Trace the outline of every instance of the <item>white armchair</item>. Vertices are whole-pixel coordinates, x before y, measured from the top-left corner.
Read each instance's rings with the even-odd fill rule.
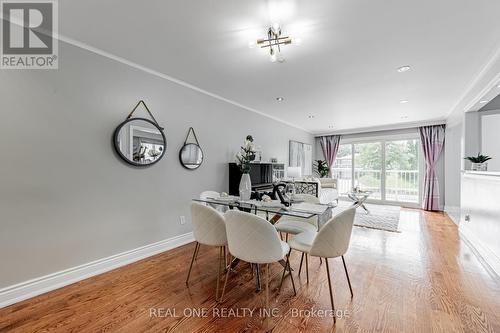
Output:
[[[319,188],[319,197],[320,203],[327,204],[336,201],[338,202],[339,195],[337,187],[337,179],[331,178],[319,178],[320,187]]]

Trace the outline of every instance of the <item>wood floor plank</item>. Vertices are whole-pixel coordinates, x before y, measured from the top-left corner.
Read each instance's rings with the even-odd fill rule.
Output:
[[[345,318],[339,318],[334,326],[332,317],[316,316],[313,310],[330,310],[330,303],[325,264],[314,258],[309,259],[310,283],[306,283],[305,272],[298,276],[300,253],[292,253],[291,260],[298,296],[293,295],[290,278],[286,278],[282,290],[277,292],[282,270],[281,265],[271,265],[270,306],[277,311],[274,317],[267,319],[258,314],[264,304],[263,293],[257,293],[249,264],[242,263],[231,273],[223,304],[217,304],[215,297],[217,250],[202,246],[192,272],[189,287],[184,283],[193,249],[192,243],[25,301],[0,309],[0,332],[261,332],[266,330],[279,332],[500,332],[500,281],[460,236],[457,228],[445,214],[402,209],[399,234],[364,228],[354,228],[350,249],[346,257],[354,293],[351,299],[341,259],[330,259],[331,274],[336,309],[346,312]],[[251,317],[243,309],[255,311]],[[163,316],[154,315],[163,310]]]

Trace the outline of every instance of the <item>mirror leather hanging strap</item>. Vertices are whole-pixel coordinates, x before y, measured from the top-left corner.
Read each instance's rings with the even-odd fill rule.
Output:
[[[189,135],[192,133],[197,145],[199,146],[199,142],[196,135],[194,130],[193,127],[190,127],[187,134],[184,144],[184,145],[188,144]]]
[[[142,100],[140,100],[135,106],[129,114],[126,119],[130,119],[140,104],[142,104],[155,124],[162,130],[164,130],[165,129],[161,126],[160,126],[151,112],[144,101]],[[196,139],[196,136],[195,137]]]

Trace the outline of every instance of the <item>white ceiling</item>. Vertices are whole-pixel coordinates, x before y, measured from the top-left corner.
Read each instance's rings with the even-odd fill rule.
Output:
[[[60,34],[127,59],[315,133],[339,131],[404,123],[444,119],[460,100],[475,77],[499,46],[500,26],[500,0],[316,0],[288,1],[182,0],[176,1],[154,0],[145,1],[119,0],[59,1]],[[272,63],[262,50],[248,48],[248,42],[264,36],[271,21],[280,21],[285,34],[302,38],[302,46],[284,46],[285,63]],[[410,64],[413,70],[398,74],[396,67]],[[279,95],[286,99],[280,103],[275,100]],[[408,104],[400,104],[399,100],[409,100]]]

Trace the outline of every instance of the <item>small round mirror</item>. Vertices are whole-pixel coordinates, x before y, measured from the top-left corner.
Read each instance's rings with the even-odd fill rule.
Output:
[[[192,170],[199,168],[203,161],[203,152],[200,146],[196,144],[192,143],[187,143],[180,149],[179,155],[180,163],[186,168]]]
[[[114,143],[116,151],[123,160],[130,164],[137,166],[149,166],[159,161],[164,156],[167,144],[163,130],[157,124],[150,120],[143,118],[130,118],[119,125],[116,129],[114,135]]]

